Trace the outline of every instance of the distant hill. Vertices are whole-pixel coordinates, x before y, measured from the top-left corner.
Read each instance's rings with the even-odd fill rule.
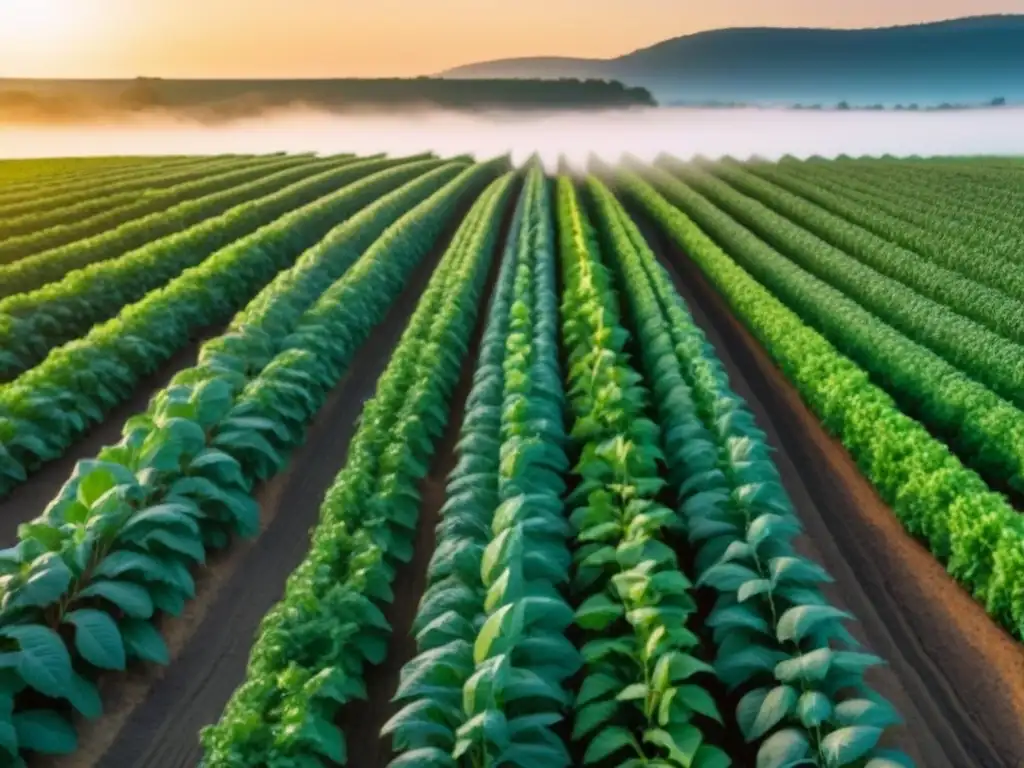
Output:
[[[1024,15],[975,17],[909,26],[851,30],[800,28],[740,28],[709,31],[676,38],[619,57],[605,60],[552,57],[500,60],[458,67],[441,74],[451,78],[606,78],[649,89],[660,103],[704,103],[711,102],[833,104],[842,100],[854,104],[897,104],[982,103],[1001,96],[1012,102],[1024,101]]]
[[[298,107],[341,113],[357,110],[406,110],[412,108],[441,108],[459,110],[517,110],[600,109],[655,105],[651,94],[646,89],[600,80],[526,80],[518,79],[456,80],[426,77],[405,79],[257,80],[168,80],[157,78],[138,78],[134,80],[30,80],[0,79],[0,122],[47,122],[99,120],[132,114],[161,113],[208,122],[254,117],[269,112]]]

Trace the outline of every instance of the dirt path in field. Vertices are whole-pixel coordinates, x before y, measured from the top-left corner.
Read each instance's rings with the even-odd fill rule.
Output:
[[[234,689],[242,682],[251,646],[261,618],[281,598],[286,579],[309,549],[309,532],[315,524],[322,498],[346,460],[348,445],[364,402],[374,394],[378,380],[443,250],[440,245],[413,273],[406,288],[381,325],[375,328],[352,362],[349,374],[337,385],[307,433],[305,444],[294,453],[286,470],[256,491],[261,511],[261,532],[255,540],[239,541],[209,561],[196,577],[196,595],[180,618],[165,618],[160,628],[171,650],[170,666],[135,665],[127,674],[110,677],[102,688],[106,712],[97,722],[79,724],[81,749],[66,759],[32,763],[60,768],[194,768],[201,757],[197,732],[217,720]],[[454,227],[439,240],[446,247]]]
[[[142,380],[129,400],[111,411],[102,422],[73,444],[64,456],[43,466],[0,502],[0,549],[17,543],[17,527],[41,514],[71,475],[77,462],[83,459],[94,458],[101,448],[115,444],[120,440],[122,427],[127,419],[145,410],[151,397],[165,386],[178,372],[195,364],[201,345],[205,340],[222,333],[222,326],[202,330],[156,372]]]
[[[1024,649],[994,623],[921,544],[908,535],[838,441],[832,439],[754,338],[750,335],[689,259],[649,228],[645,232],[662,257],[695,318],[717,350],[735,391],[746,400],[775,451],[775,461],[807,533],[798,541],[803,553],[823,564],[835,579],[828,597],[858,618],[851,628],[867,648],[886,659],[890,666],[871,671],[869,681],[900,710],[907,724],[895,732],[890,744],[907,750],[921,768],[1021,768],[1024,764]]]
[[[435,549],[436,527],[440,521],[440,509],[445,503],[447,481],[459,458],[455,450],[460,435],[466,403],[472,387],[472,381],[502,256],[518,193],[518,185],[507,205],[486,284],[481,297],[476,326],[463,363],[460,378],[450,398],[450,415],[427,476],[420,485],[421,501],[413,559],[397,571],[394,585],[395,601],[384,610],[392,630],[385,662],[365,671],[369,700],[348,705],[339,714],[338,721],[344,730],[348,747],[348,768],[384,768],[393,757],[390,738],[380,738],[381,728],[398,709],[391,701],[399,682],[402,667],[416,655],[417,647],[411,628],[426,586],[428,565]]]

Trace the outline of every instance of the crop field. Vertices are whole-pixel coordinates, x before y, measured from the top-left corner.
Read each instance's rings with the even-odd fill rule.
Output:
[[[537,158],[515,168],[509,157],[276,154],[0,161],[0,768],[317,768],[612,768],[1021,768],[1024,764],[1024,209],[1024,161],[978,157],[624,161],[545,171]]]

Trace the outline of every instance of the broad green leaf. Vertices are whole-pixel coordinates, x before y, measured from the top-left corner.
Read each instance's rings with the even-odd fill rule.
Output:
[[[757,753],[756,768],[788,768],[809,755],[811,747],[807,735],[800,730],[792,729],[785,729],[772,735],[762,744]]]
[[[72,685],[66,691],[65,696],[75,709],[85,717],[89,719],[94,719],[102,715],[102,702],[98,690],[94,684],[76,673],[72,673]]]
[[[846,651],[838,651],[833,654],[833,666],[837,669],[847,672],[859,674],[872,667],[884,665],[885,661],[876,655]]]
[[[158,664],[165,665],[169,662],[169,654],[165,641],[153,625],[147,621],[136,619],[125,619],[119,624],[126,650],[129,656]]]
[[[791,683],[802,679],[811,682],[823,680],[827,676],[833,660],[833,653],[828,647],[793,657],[789,660],[780,662],[775,669],[776,678],[780,681],[786,683]]]
[[[875,701],[867,699],[850,699],[836,705],[834,714],[835,720],[841,726],[870,726],[882,728],[901,723],[901,719],[890,704],[884,701]]]
[[[104,669],[124,670],[126,665],[126,654],[120,632],[115,621],[105,612],[94,609],[79,609],[65,614],[64,621],[75,626],[75,646],[84,659],[95,666]]]
[[[15,606],[35,606],[44,607],[56,602],[67,590],[72,579],[72,573],[58,553],[47,553],[35,560],[27,578],[13,594],[11,603]]]
[[[456,768],[457,763],[450,753],[434,747],[425,747],[404,752],[389,763],[387,768]]]
[[[714,699],[708,691],[697,685],[688,684],[678,686],[676,700],[691,710],[723,724],[722,718]]]
[[[616,697],[617,701],[627,701],[640,700],[644,699],[648,696],[649,692],[648,686],[643,682],[631,684],[622,689]]]
[[[852,764],[869,753],[876,745],[883,732],[881,728],[866,726],[855,726],[840,729],[828,734],[821,742],[821,752],[825,759],[827,768],[839,768]]]
[[[611,599],[608,595],[602,592],[592,596],[583,602],[576,612],[576,624],[583,628],[594,631],[602,631],[616,620],[622,617],[625,612],[624,606],[620,603]]]
[[[911,758],[904,754],[895,750],[880,750],[865,764],[864,768],[915,768],[915,763]]]
[[[736,563],[724,563],[713,566],[705,571],[698,580],[698,586],[708,586],[721,592],[735,592],[744,584],[750,581],[759,579],[759,575],[751,569]]]
[[[91,508],[96,501],[117,484],[117,480],[108,468],[101,466],[89,471],[79,477],[77,487],[77,500],[87,508]]]
[[[757,741],[783,720],[792,710],[798,699],[798,692],[790,686],[783,685],[770,689],[758,689],[749,693],[742,698],[737,707],[737,721],[747,742]]]
[[[587,676],[581,686],[575,702],[577,709],[595,700],[604,698],[607,694],[621,689],[621,683],[609,674],[603,673],[596,673]]]
[[[607,723],[611,720],[623,705],[615,700],[608,701],[598,701],[582,707],[576,714],[573,727],[572,738],[575,741],[583,738],[596,729],[607,727]]]
[[[502,632],[505,619],[514,609],[515,605],[509,604],[502,607],[488,617],[476,638],[474,645],[474,662],[479,665],[491,655],[491,648],[494,642]]]
[[[77,738],[74,728],[63,716],[52,710],[30,710],[14,714],[13,721],[20,749],[33,751],[42,754],[72,754],[78,747]]]
[[[695,755],[690,768],[730,768],[733,764],[729,756],[723,751],[717,747],[707,744],[702,744]]]
[[[808,606],[797,606],[789,609],[781,616],[776,627],[777,637],[781,642],[790,641],[800,642],[810,633],[823,623],[853,618],[849,613],[827,605],[812,605]]]
[[[746,602],[752,597],[769,592],[772,590],[772,582],[767,579],[756,578],[743,583],[737,590],[737,598],[740,603]]]
[[[831,577],[819,566],[807,560],[793,556],[776,558],[770,561],[770,569],[773,585],[790,584],[815,585],[821,583],[828,583],[832,581]]]
[[[603,729],[589,744],[583,757],[583,764],[590,765],[602,761],[627,749],[634,749],[635,742],[629,731],[619,726],[613,726]]]
[[[825,722],[832,716],[833,710],[830,700],[823,693],[816,691],[806,691],[801,695],[796,711],[802,724],[808,728],[815,728]]]
[[[303,729],[303,735],[316,746],[317,751],[332,761],[339,764],[345,764],[347,760],[346,747],[344,737],[340,729],[333,723],[313,713],[311,719]]]
[[[18,754],[18,739],[16,730],[11,719],[0,719],[0,749],[13,756]]]
[[[17,670],[27,684],[47,696],[59,698],[71,683],[72,668],[70,655],[63,641],[57,633],[47,627],[36,625],[16,625],[0,628],[0,635],[16,640],[20,648],[17,661]]]
[[[707,623],[710,627],[727,632],[740,629],[747,629],[770,636],[770,628],[767,621],[753,605],[731,605],[725,608],[714,610],[708,618]]]

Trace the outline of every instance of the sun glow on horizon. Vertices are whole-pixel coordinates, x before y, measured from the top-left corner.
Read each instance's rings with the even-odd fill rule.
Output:
[[[16,76],[23,71],[62,67],[75,60],[79,51],[79,42],[96,33],[97,29],[90,14],[83,12],[83,7],[79,0],[0,0],[0,63],[4,72]]]

